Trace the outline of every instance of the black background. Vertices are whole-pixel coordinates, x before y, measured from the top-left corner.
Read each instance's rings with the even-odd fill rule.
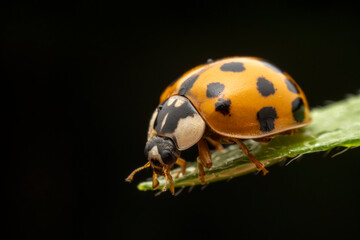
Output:
[[[76,3],[58,3],[26,2],[3,6],[1,10],[1,44],[5,81],[11,84],[11,95],[9,99],[11,110],[12,151],[9,168],[5,169],[10,182],[9,229],[14,239],[46,238],[51,239],[184,239],[216,237],[220,238],[259,239],[331,237],[349,237],[358,235],[359,219],[359,149],[354,149],[334,158],[322,153],[309,154],[287,166],[272,166],[267,176],[251,175],[209,185],[204,189],[198,187],[188,194],[187,188],[176,198],[167,193],[156,196],[151,192],[141,192],[136,189],[136,184],[152,175],[150,170],[137,174],[133,184],[124,183],[124,179],[135,168],[145,163],[143,152],[149,119],[158,102],[159,97],[166,85],[190,68],[205,62],[209,58],[217,59],[229,56],[258,56],[269,60],[291,74],[306,92],[311,107],[323,105],[325,101],[343,99],[347,93],[356,93],[359,88],[359,15],[355,6],[329,1],[325,4],[313,4],[278,2],[239,2],[235,4],[223,1],[214,4],[204,1],[188,4],[163,5],[155,2],[126,4],[122,3],[112,4],[80,1]],[[194,160],[196,150],[186,154],[188,160]]]

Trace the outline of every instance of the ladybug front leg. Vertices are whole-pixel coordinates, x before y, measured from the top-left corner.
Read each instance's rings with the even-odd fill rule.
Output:
[[[212,162],[210,150],[208,145],[205,139],[201,139],[198,143],[198,147],[199,155],[197,159],[199,172],[199,177],[202,184],[205,184],[205,174],[204,167],[208,168],[208,169],[212,167]]]
[[[202,161],[201,161],[199,156],[197,157],[198,167],[199,172],[198,175],[201,182],[201,184],[205,184],[206,183],[205,180],[204,175],[205,177],[204,165],[203,167]]]
[[[156,175],[155,171],[153,171],[152,180],[152,184],[153,190],[156,190],[157,189],[159,185],[159,181],[157,179],[157,173]]]
[[[165,177],[165,181],[162,191],[166,191],[167,190],[167,186],[168,182],[170,183],[170,187],[169,188],[173,196],[175,192],[174,189],[174,184],[173,179],[170,173],[170,169],[169,166],[163,166],[163,170]]]
[[[222,144],[221,144],[215,140],[212,139],[208,137],[205,139],[212,145],[216,148],[216,151],[221,152],[223,151],[223,147]]]
[[[262,163],[257,160],[249,151],[245,144],[240,140],[236,139],[232,139],[232,141],[238,144],[238,145],[245,155],[249,157],[251,161],[255,164],[258,170],[262,170],[264,176],[265,175],[268,173],[268,170],[264,167]]]
[[[173,172],[178,174],[175,177],[176,180],[180,175],[181,172],[183,176],[185,175],[186,171],[187,163],[184,159],[180,158],[179,157],[176,161],[176,164],[180,166],[182,168],[179,170]]]

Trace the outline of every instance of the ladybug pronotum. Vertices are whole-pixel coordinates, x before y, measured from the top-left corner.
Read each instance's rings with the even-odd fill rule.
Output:
[[[269,141],[278,134],[290,134],[295,130],[310,123],[311,119],[308,103],[303,91],[291,77],[268,62],[258,58],[250,57],[232,57],[215,61],[211,61],[206,64],[198,66],[187,72],[167,87],[160,97],[160,104],[156,109],[151,117],[145,149],[145,155],[148,161],[144,166],[134,170],[126,180],[130,182],[136,172],[151,166],[153,170],[153,188],[156,189],[159,185],[157,175],[165,176],[165,184],[163,190],[170,184],[170,190],[174,195],[174,185],[170,170],[175,164],[181,166],[181,171],[184,175],[186,168],[186,161],[180,157],[180,152],[197,144],[199,152],[197,159],[200,179],[203,184],[205,183],[205,175],[204,168],[211,168],[212,162],[208,142],[218,150],[222,150],[222,144],[236,143],[241,149],[264,175],[268,172],[264,167],[249,151],[243,141],[247,139],[263,142]]]

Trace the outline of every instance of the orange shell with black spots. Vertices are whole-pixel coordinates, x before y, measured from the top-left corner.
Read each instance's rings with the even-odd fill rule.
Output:
[[[168,86],[160,97],[160,103],[164,102],[168,98],[175,95],[182,95],[189,99],[210,128],[216,133],[226,137],[244,139],[252,139],[261,138],[305,126],[311,122],[309,106],[305,95],[299,86],[288,74],[281,71],[275,66],[264,60],[252,57],[230,57],[198,66],[185,73],[177,80]]]

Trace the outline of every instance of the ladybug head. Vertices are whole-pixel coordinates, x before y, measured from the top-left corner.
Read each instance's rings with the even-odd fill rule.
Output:
[[[153,169],[153,188],[156,189],[159,185],[157,178],[158,175],[165,176],[165,184],[163,190],[166,190],[168,180],[170,183],[170,189],[173,193],[174,189],[173,182],[170,172],[171,167],[172,168],[176,161],[180,156],[180,152],[177,148],[174,143],[171,139],[155,135],[155,136],[151,137],[146,144],[144,153],[148,160],[148,161],[144,166],[134,170],[126,180],[130,182],[132,179],[135,173],[143,169],[151,166]]]
[[[180,155],[180,151],[175,147],[175,145],[171,139],[158,136],[153,136],[146,144],[144,153],[148,160],[149,160],[152,167],[157,175],[165,175],[165,168],[163,167],[168,167],[169,169],[173,166]]]

